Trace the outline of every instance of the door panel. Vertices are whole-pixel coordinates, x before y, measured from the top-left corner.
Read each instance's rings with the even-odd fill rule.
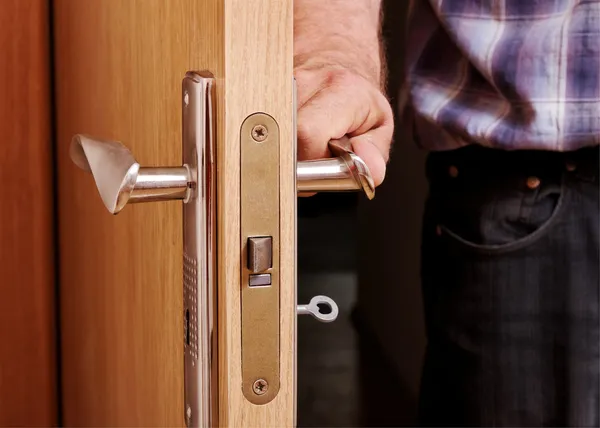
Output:
[[[0,258],[0,426],[51,426],[57,423],[56,347],[55,298],[55,282],[53,228],[52,148],[51,131],[49,43],[49,12],[46,0],[3,0],[0,9],[0,133],[2,140],[0,148]]]
[[[150,165],[178,161],[181,156],[179,137],[180,120],[177,76],[190,60],[190,34],[186,31],[175,31],[175,23],[195,12],[190,1],[150,2],[91,0],[58,0],[54,2],[57,104],[60,237],[60,279],[64,423],[68,425],[151,425],[176,426],[182,423],[181,318],[181,207],[177,204],[136,206],[116,217],[108,215],[97,197],[90,177],[83,176],[70,161],[68,152],[70,137],[77,132],[95,133],[127,141],[140,161]]]
[[[225,426],[291,426],[294,421],[295,289],[295,148],[293,142],[292,52],[292,0],[54,0],[58,148],[60,239],[60,286],[64,421],[65,425],[110,426],[184,426],[182,311],[182,208],[180,202],[132,205],[115,217],[106,213],[90,176],[83,175],[69,160],[69,141],[75,133],[86,133],[124,142],[144,166],[181,164],[181,81],[188,70],[209,70],[216,78],[218,270],[218,329],[219,389],[219,424]],[[246,117],[259,111],[272,116],[279,126],[279,191],[280,295],[279,335],[280,349],[280,389],[275,399],[260,407],[249,402],[242,393],[240,288],[242,249],[240,242],[240,130]]]

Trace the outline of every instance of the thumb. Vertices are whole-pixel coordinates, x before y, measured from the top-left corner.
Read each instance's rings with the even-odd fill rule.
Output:
[[[389,135],[379,135],[386,131],[380,128],[355,137],[350,139],[352,150],[358,156],[366,163],[371,173],[375,186],[379,186],[384,180],[386,172],[386,166],[389,155],[389,141]]]

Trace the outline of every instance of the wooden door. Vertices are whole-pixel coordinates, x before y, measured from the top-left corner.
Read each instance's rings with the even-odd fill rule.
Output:
[[[181,82],[187,71],[208,70],[215,76],[216,104],[218,232],[218,424],[231,427],[286,426],[294,425],[295,285],[295,149],[293,143],[292,0],[54,0],[57,148],[60,248],[60,299],[63,423],[68,426],[184,426],[182,271],[182,202],[130,205],[117,216],[108,215],[97,193],[92,178],[76,168],[69,158],[69,142],[75,133],[86,133],[124,142],[144,166],[181,164]],[[257,112],[268,114],[277,122],[281,144],[273,166],[279,174],[279,257],[280,307],[278,324],[280,389],[273,400],[258,406],[244,398],[241,357],[241,303],[242,247],[240,243],[241,154],[240,131],[246,118]]]
[[[0,7],[0,161],[0,426],[54,426],[58,421],[57,403],[58,399],[56,360],[55,281],[53,231],[53,193],[51,115],[51,86],[49,28],[49,8],[46,0],[2,0]]]

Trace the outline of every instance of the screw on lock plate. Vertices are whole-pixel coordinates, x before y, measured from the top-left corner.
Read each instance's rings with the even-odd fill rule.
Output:
[[[266,380],[262,379],[257,379],[253,384],[253,392],[257,395],[264,395],[268,390],[268,383]]]
[[[330,298],[326,296],[314,296],[308,305],[297,305],[297,315],[311,315],[316,319],[321,322],[327,323],[335,321],[339,313],[338,305]]]

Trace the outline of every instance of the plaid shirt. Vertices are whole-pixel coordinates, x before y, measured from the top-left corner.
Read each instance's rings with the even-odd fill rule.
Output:
[[[447,150],[474,143],[507,150],[522,149],[565,151],[600,144],[600,0],[411,0],[409,14],[405,88],[402,107],[406,120],[411,120],[416,142],[429,150]]]

